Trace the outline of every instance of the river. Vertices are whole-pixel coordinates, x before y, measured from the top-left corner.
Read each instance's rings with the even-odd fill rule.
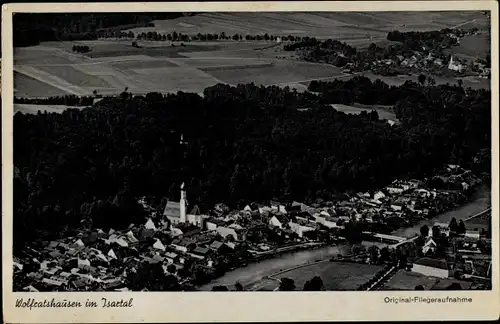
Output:
[[[206,291],[217,285],[224,285],[231,289],[237,281],[244,286],[248,285],[283,269],[294,267],[302,264],[320,259],[325,259],[335,255],[349,253],[351,248],[349,244],[344,245],[332,246],[324,247],[313,250],[307,250],[282,254],[275,258],[263,260],[255,263],[251,263],[245,267],[236,269],[227,273],[223,276],[199,287],[200,290]],[[484,210],[491,206],[491,195],[489,187],[485,186],[480,186],[472,200],[468,203],[454,210],[443,213],[429,220],[422,221],[409,228],[402,228],[394,232],[393,235],[400,236],[413,237],[415,234],[420,232],[420,227],[425,224],[432,225],[437,222],[449,222],[453,216],[458,220],[467,218]]]

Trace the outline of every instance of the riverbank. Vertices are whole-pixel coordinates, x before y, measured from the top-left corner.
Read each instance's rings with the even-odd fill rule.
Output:
[[[253,263],[249,263],[246,267],[238,268],[225,274],[225,275],[197,288],[202,291],[209,291],[214,286],[221,285],[232,287],[237,281],[245,287],[251,286],[256,283],[278,272],[282,271],[302,265],[313,264],[317,260],[319,261],[328,259],[335,255],[351,253],[352,245],[348,244],[340,244],[342,245],[321,247],[311,250],[305,250],[280,254],[279,257],[274,257]],[[491,189],[486,185],[481,185],[477,190],[470,201],[464,205],[453,210],[438,215],[430,219],[421,221],[408,228],[401,228],[393,232],[393,235],[411,238],[420,232],[420,227],[425,224],[429,226],[437,222],[449,222],[454,216],[457,220],[463,220],[475,215],[487,209],[491,206]],[[376,245],[376,242],[364,242],[365,245]]]

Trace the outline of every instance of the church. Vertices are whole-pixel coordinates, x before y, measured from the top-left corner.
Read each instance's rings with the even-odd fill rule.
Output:
[[[165,207],[163,215],[174,226],[181,224],[188,223],[199,227],[203,227],[203,218],[197,205],[193,207],[190,213],[186,213],[188,205],[184,184],[183,182],[180,188],[181,189],[180,202],[168,201]]]

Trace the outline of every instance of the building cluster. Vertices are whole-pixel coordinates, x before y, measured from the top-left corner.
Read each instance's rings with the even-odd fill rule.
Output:
[[[362,222],[369,235],[375,235],[377,239],[393,242],[399,242],[406,239],[378,233],[379,229],[405,226],[415,219],[426,218],[440,211],[438,201],[452,197],[452,191],[425,189],[421,180],[395,181],[390,185],[372,193],[360,193],[343,201],[333,202],[319,202],[309,205],[299,202],[288,202],[272,201],[266,204],[252,203],[239,210],[232,210],[223,204],[217,204],[209,214],[203,215],[197,205],[189,209],[183,184],[179,202],[169,201],[160,216],[142,199],[138,200],[151,214],[144,224],[138,225],[131,224],[128,229],[118,231],[97,229],[82,231],[76,236],[54,241],[34,244],[15,259],[14,268],[15,283],[19,289],[34,291],[39,290],[127,290],[127,275],[135,273],[142,263],[161,265],[165,275],[175,276],[180,281],[193,280],[193,264],[207,272],[216,274],[223,264],[225,272],[259,255],[270,255],[285,247],[305,245],[328,238],[341,239],[347,224],[354,221]],[[445,183],[459,183],[462,191],[475,184],[469,173],[457,166],[449,166],[441,181]]]

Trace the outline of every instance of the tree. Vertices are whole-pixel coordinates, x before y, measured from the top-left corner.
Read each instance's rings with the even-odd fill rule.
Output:
[[[425,289],[422,285],[419,285],[415,286],[414,290],[425,290]]]
[[[458,79],[457,82],[458,86],[461,88],[463,88],[463,79]]]
[[[368,252],[370,256],[370,259],[372,263],[377,263],[379,260],[379,249],[377,246],[373,245],[368,248]]]
[[[460,220],[458,224],[458,233],[461,234],[465,234],[466,232],[466,227],[464,222],[462,221],[464,220]]]
[[[445,288],[447,289],[445,290],[462,290],[462,288],[460,284],[456,282],[454,282]]]
[[[432,236],[435,242],[439,244],[439,243],[441,240],[441,230],[439,226],[433,226],[432,229]]]
[[[176,266],[172,264],[169,264],[167,267],[167,271],[170,273],[175,274],[177,269],[176,270]]]
[[[382,262],[385,262],[390,261],[391,254],[388,248],[387,247],[383,247],[380,251],[380,256],[379,260]]]
[[[220,285],[218,286],[213,286],[211,290],[214,291],[229,291],[229,288],[228,290],[227,286]]]
[[[319,291],[324,290],[324,285],[322,280],[319,276],[315,276],[304,284],[303,291]]]
[[[455,234],[459,230],[457,221],[455,217],[454,217],[450,220],[449,227],[449,228],[451,232],[455,232]]]
[[[421,225],[420,231],[420,235],[424,238],[426,238],[429,234],[430,229],[429,228],[427,225],[423,225],[422,227]]]
[[[425,75],[421,74],[418,77],[418,81],[422,86],[425,85],[425,82],[427,78]]]
[[[235,285],[235,290],[238,291],[242,291],[244,290],[242,284],[238,282],[236,282]]]
[[[294,291],[296,287],[293,279],[287,278],[282,278],[280,281],[279,290],[282,291]]]

